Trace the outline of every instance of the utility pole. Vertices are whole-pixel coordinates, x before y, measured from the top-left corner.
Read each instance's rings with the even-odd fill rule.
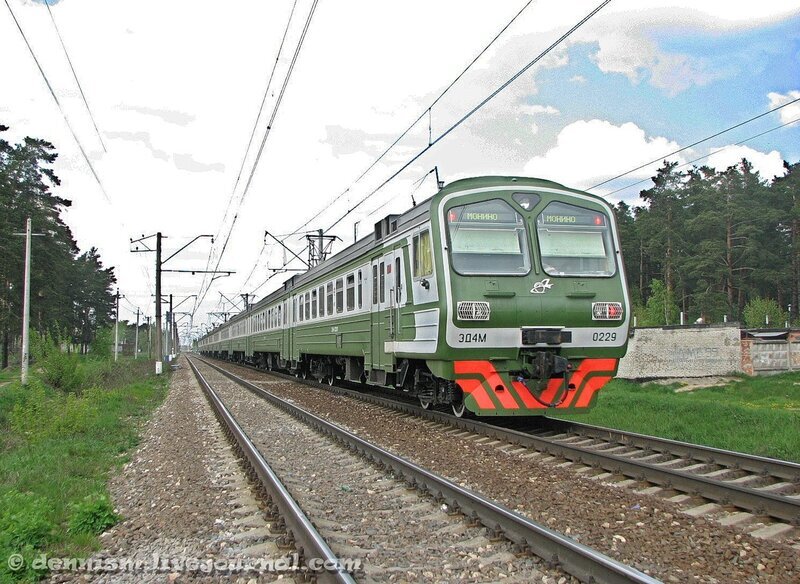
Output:
[[[138,359],[139,335],[139,318],[140,314],[139,309],[137,306],[136,319],[135,339],[134,354],[134,360]]]
[[[155,313],[155,323],[157,332],[155,352],[156,356],[156,362],[155,366],[156,374],[161,374],[163,366],[162,360],[163,356],[161,341],[161,273],[162,237],[162,233],[157,231],[156,238],[156,275],[155,292],[156,296]]]
[[[173,352],[171,349],[171,340],[173,329],[173,322],[174,318],[173,311],[173,296],[171,293],[169,296],[169,311],[167,319],[168,323],[167,346],[167,354],[171,356]]]
[[[213,244],[214,237],[210,235],[199,235],[162,261],[162,239],[165,238],[160,231],[155,234],[142,237],[136,240],[130,239],[130,244],[136,246],[129,251],[133,253],[156,252],[156,280],[155,287],[156,303],[155,326],[157,330],[156,341],[156,359],[155,364],[156,374],[161,374],[163,368],[164,344],[169,342],[169,336],[162,340],[162,330],[161,307],[161,283],[162,273],[167,272],[199,274],[224,274],[230,276],[235,271],[219,270],[164,270],[162,266],[198,239],[203,238],[210,238]],[[151,249],[145,241],[153,237],[156,237],[156,249]],[[139,248],[140,243],[143,249]],[[212,275],[212,283],[214,278]]]
[[[29,332],[30,310],[30,282],[31,260],[31,243],[32,229],[31,218],[27,218],[26,227],[24,285],[22,348],[21,375],[21,381],[22,385],[27,385],[28,380],[29,360]]]
[[[151,344],[152,346],[152,330],[150,321],[151,317],[147,315],[146,320],[147,320],[148,338],[148,359],[149,361],[152,357]]]
[[[116,308],[115,329],[114,361],[116,362],[118,359],[118,349],[119,345],[118,338],[119,314],[119,301],[120,297],[119,290],[118,288],[115,296],[116,300],[115,304]]]

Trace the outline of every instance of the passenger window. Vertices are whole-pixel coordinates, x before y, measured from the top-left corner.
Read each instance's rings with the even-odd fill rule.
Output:
[[[309,320],[310,318],[310,295],[307,291],[304,296],[305,298],[305,309],[304,311],[305,315],[305,320]]]
[[[378,304],[378,266],[373,264],[372,270],[373,274],[372,281],[372,300],[373,304]]]
[[[385,303],[385,263],[381,261],[380,266],[380,280],[379,285],[380,303]]]
[[[401,261],[399,257],[395,259],[395,300],[397,304],[400,304],[402,296],[402,282],[400,266],[401,266]]]
[[[312,318],[317,318],[317,291],[315,288],[311,293],[311,314]]]
[[[325,317],[325,301],[324,286],[319,286],[318,290],[319,314],[320,318]]]
[[[343,286],[343,278],[336,279],[336,312],[339,313],[343,312],[344,305],[343,298],[344,293]]]
[[[431,276],[433,272],[433,267],[432,248],[430,231],[426,230],[413,237],[413,274],[414,278],[421,277]]]
[[[362,272],[360,269],[358,272],[357,296],[358,302],[358,308],[360,309],[362,308],[363,290],[363,283]]]
[[[332,315],[334,310],[333,282],[327,284],[326,288],[327,296],[327,315]]]
[[[350,311],[354,310],[355,306],[355,276],[351,274],[347,276],[346,283],[346,310]]]

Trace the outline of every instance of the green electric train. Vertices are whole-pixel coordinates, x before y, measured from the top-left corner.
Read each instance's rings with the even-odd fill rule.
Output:
[[[197,341],[202,355],[276,369],[333,383],[339,379],[392,389],[417,398],[423,407],[450,406],[457,417],[466,414],[505,416],[588,410],[594,404],[599,389],[612,378],[627,347],[630,319],[630,306],[615,220],[611,207],[599,197],[541,179],[517,177],[480,177],[454,181],[428,200],[399,215],[390,215],[375,224],[373,232],[320,264],[287,280],[282,287]]]

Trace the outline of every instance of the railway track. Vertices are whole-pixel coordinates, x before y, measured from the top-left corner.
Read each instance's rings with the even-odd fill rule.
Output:
[[[330,569],[318,574],[319,581],[343,584],[352,584],[356,581],[344,568],[337,557],[281,481],[278,476],[231,414],[215,391],[192,361],[187,359],[215,414],[228,436],[233,442],[252,472],[257,477],[265,493],[285,524],[287,532],[295,543],[298,550],[306,560],[312,558],[322,560]]]
[[[321,524],[320,530],[335,551],[337,544],[346,552],[364,553],[369,547],[371,560],[377,561],[382,555],[378,551],[396,544],[392,541],[403,537],[403,529],[413,529],[415,525],[424,526],[420,533],[414,534],[415,546],[424,551],[423,563],[435,557],[439,562],[448,562],[448,558],[436,554],[443,541],[457,535],[464,541],[450,545],[449,550],[458,549],[473,555],[476,551],[489,558],[483,568],[490,570],[480,579],[507,578],[526,582],[542,565],[532,568],[520,559],[519,553],[523,548],[583,582],[658,582],[653,578],[600,553],[366,441],[331,423],[214,364],[199,360],[208,373],[204,378],[192,357],[189,361],[202,383],[213,393],[208,380],[214,370],[218,373],[214,384],[223,385],[225,379],[247,389],[253,396],[282,411],[280,415],[302,421],[303,429],[274,413],[269,414],[270,424],[264,424],[265,415],[261,409],[250,426],[254,432],[269,432],[267,426],[290,434],[259,437],[259,445],[299,443],[298,433],[313,428],[317,437],[311,440],[311,449],[284,468],[294,485],[292,490],[302,492],[314,484],[312,501],[325,496],[318,484],[323,482],[327,466],[348,468],[351,482],[363,477],[366,487],[359,488],[358,507],[375,512],[362,517],[347,516],[348,510],[336,509],[328,502],[316,506],[318,515],[309,512],[311,522]],[[332,452],[329,445],[322,444],[319,434],[331,437],[347,448],[341,452]],[[428,495],[409,503],[406,483]],[[366,531],[368,538],[353,532],[353,525],[361,526],[356,531],[363,532],[363,522],[371,520],[377,523]],[[382,577],[407,568],[383,566]],[[253,415],[254,405],[240,405],[242,416]],[[455,526],[445,511],[467,518]],[[492,573],[493,564],[508,566],[506,573]],[[393,513],[403,517],[405,527],[396,524]],[[487,532],[495,539],[489,541],[475,534]],[[316,465],[310,460],[317,450],[321,461]],[[374,565],[366,575],[368,579],[376,575]],[[387,498],[398,508],[387,508]],[[335,533],[342,526],[348,534]]]
[[[510,444],[562,459],[584,469],[596,469],[593,479],[610,481],[619,486],[630,487],[649,494],[658,494],[687,507],[686,513],[696,516],[724,512],[719,521],[725,525],[737,525],[750,531],[755,537],[772,538],[796,535],[800,519],[800,464],[628,432],[543,417],[534,421],[512,418],[487,421],[456,417],[446,412],[423,409],[414,402],[393,399],[352,388],[332,386],[271,371],[270,374],[365,401]]]

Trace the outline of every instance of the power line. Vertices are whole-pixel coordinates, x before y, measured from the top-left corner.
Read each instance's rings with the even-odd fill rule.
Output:
[[[87,100],[81,84],[79,80],[68,52],[50,7],[49,0],[45,0],[45,4],[57,35],[74,78],[94,128],[104,152],[108,152],[96,123],[95,119]]]
[[[10,5],[8,0],[4,0],[7,7],[33,59],[48,88],[48,89],[56,104],[71,134],[102,193],[107,202],[111,205],[111,201],[101,181],[76,134],[67,116],[33,50]]]
[[[493,98],[550,52],[608,4],[612,0],[605,0],[593,10],[510,78],[456,122],[434,140],[429,140],[429,144],[419,152],[376,188],[364,197],[324,231],[329,231],[363,203],[378,192],[431,148],[487,104]],[[258,290],[279,272],[274,272],[253,291]]]
[[[261,118],[266,101],[283,49],[294,14],[298,0],[294,0],[286,26],[284,30],[275,60],[269,76],[255,122],[254,122],[236,179],[219,229],[217,233],[217,238],[221,230],[227,219],[245,164],[250,151],[258,124]],[[211,258],[211,252],[210,251],[206,270],[210,264]],[[201,287],[206,283],[204,277]]]
[[[215,239],[218,239],[227,219],[243,169],[250,151],[254,136],[264,108],[278,63],[282,54],[285,42],[296,8],[297,0],[294,0],[278,50],[275,60],[268,79],[256,119],[253,125],[237,176],[227,203],[226,208]],[[208,257],[205,269],[209,269],[214,248],[212,244]],[[206,277],[204,274],[200,288],[202,290],[206,282]],[[196,310],[196,303],[192,310]]]
[[[379,191],[439,142],[447,136],[483,107],[496,96],[572,34],[608,4],[612,0],[605,0],[554,42],[484,99],[427,145],[401,167],[368,194],[360,199],[354,206],[349,209],[324,231],[329,231],[366,201]]]
[[[795,123],[800,122],[800,117],[790,121],[774,127],[744,139],[730,146],[738,146],[755,139],[777,130]],[[709,153],[677,166],[676,168],[682,168],[709,157],[730,147],[729,145],[723,148]],[[603,195],[605,197],[609,196],[640,184],[652,180],[648,177],[612,191]]]
[[[651,165],[669,157],[689,149],[695,146],[719,136],[783,108],[796,102],[800,101],[799,97],[788,102],[764,112],[700,140],[696,141],[689,145],[678,149],[625,172],[603,181],[587,189],[589,191]]]
[[[309,13],[285,77],[284,81],[273,108],[271,116],[267,125],[267,130],[262,139],[256,158],[252,167],[237,207],[241,208],[248,191],[264,150],[267,140],[270,134],[275,120],[293,72],[301,49],[303,45],[319,0],[313,0]],[[232,233],[238,218],[238,210],[234,217],[217,261],[214,271],[216,271],[227,248]],[[211,282],[202,293],[195,307],[199,306],[210,288]]]
[[[315,220],[345,195],[357,184],[426,116],[430,116],[431,110],[487,51],[533,2],[533,0],[528,0],[516,14],[449,84],[428,106],[352,183],[321,210],[294,231],[289,236],[294,235]]]

